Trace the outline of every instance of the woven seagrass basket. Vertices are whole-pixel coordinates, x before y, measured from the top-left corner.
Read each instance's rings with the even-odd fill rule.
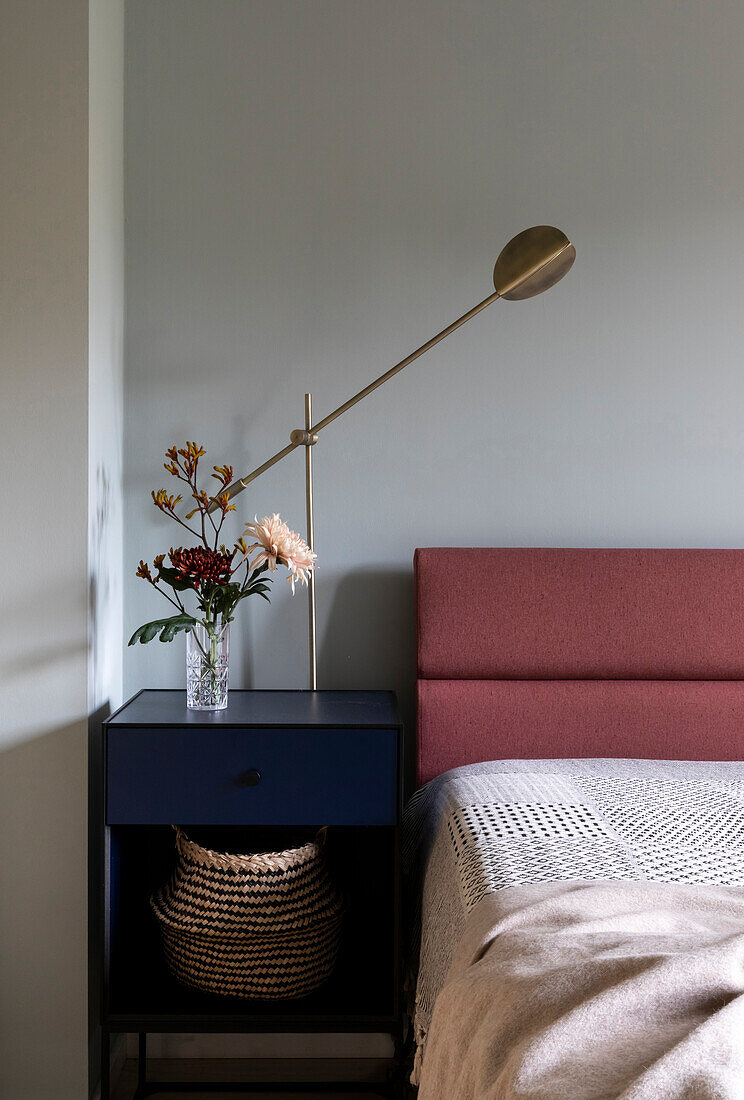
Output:
[[[315,842],[279,853],[243,855],[216,852],[198,845],[176,828],[177,866],[170,883],[155,893],[149,900],[160,924],[166,962],[176,978],[187,986],[220,995],[261,999],[285,999],[305,996],[322,984],[331,974],[338,954],[344,904],[329,875],[323,849],[322,832]]]

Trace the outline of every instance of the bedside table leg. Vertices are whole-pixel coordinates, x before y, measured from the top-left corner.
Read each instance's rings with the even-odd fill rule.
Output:
[[[137,1078],[137,1087],[134,1094],[133,1100],[141,1100],[148,1095],[147,1068],[147,1033],[141,1032],[138,1035],[138,1055]]]
[[[110,1034],[106,1028],[101,1028],[101,1100],[110,1100]]]

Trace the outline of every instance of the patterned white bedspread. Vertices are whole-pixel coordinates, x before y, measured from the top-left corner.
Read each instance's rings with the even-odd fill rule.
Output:
[[[419,958],[409,980],[419,1068],[433,1007],[465,928],[466,917],[486,894],[519,885],[566,880],[618,880],[744,886],[744,764],[629,760],[545,760],[541,761],[499,761],[456,769],[432,781],[412,798],[406,811],[406,861],[412,887],[415,928],[412,958]]]

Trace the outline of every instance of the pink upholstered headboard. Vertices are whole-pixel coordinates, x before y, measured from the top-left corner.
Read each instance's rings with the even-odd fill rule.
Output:
[[[570,757],[629,757],[725,760],[742,758],[744,747],[744,550],[417,549],[415,557],[418,672],[418,775],[421,783],[457,765],[492,759]]]

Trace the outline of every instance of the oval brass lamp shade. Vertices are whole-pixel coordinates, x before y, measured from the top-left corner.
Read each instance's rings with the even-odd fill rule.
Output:
[[[495,290],[501,298],[508,300],[524,300],[539,294],[553,286],[569,271],[575,259],[575,249],[563,232],[552,226],[535,226],[521,232],[506,245],[497,259],[493,277]]]

